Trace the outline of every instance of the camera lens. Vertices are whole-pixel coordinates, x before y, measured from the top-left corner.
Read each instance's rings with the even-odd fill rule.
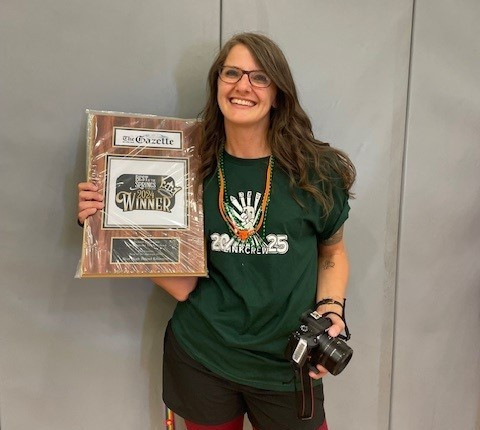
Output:
[[[318,356],[315,361],[324,367],[333,375],[337,375],[342,372],[349,362],[353,354],[353,350],[341,339],[331,337],[326,333],[317,337],[318,341]]]

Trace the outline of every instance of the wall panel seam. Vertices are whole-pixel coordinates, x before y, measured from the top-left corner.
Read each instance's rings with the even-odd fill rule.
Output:
[[[392,418],[393,396],[393,391],[395,380],[394,376],[395,364],[396,341],[397,321],[399,280],[400,255],[402,227],[404,200],[405,196],[406,164],[408,137],[410,114],[411,84],[412,76],[412,65],[414,44],[415,22],[416,0],[412,0],[412,13],[411,22],[410,45],[408,71],[406,93],[406,104],[402,163],[400,193],[398,224],[397,236],[396,265],[394,287],[394,302],[393,327],[391,371],[389,418],[388,429],[392,430]]]
[[[221,50],[222,46],[222,41],[223,23],[223,0],[219,0],[219,50]]]

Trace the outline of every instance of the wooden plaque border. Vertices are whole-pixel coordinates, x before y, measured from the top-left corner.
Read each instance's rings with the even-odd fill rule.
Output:
[[[192,154],[197,136],[197,124],[195,120],[189,120],[149,115],[87,110],[87,180],[96,184],[106,200],[107,160],[110,156],[131,159],[186,160],[185,195],[186,227],[141,226],[133,224],[129,227],[104,227],[105,211],[100,211],[86,220],[84,228],[79,277],[140,277],[175,276],[206,276],[207,271],[203,219],[202,198],[194,196],[193,183],[198,162]],[[122,129],[147,133],[170,132],[179,133],[181,137],[181,148],[150,145],[147,137],[146,143],[135,145],[115,145],[115,129]],[[166,241],[156,239],[174,239],[179,247],[179,261],[151,262],[147,259],[155,260],[158,251],[158,259],[162,260],[160,243],[171,245]],[[131,251],[126,259],[120,262],[112,262],[113,238],[125,240]],[[120,248],[116,245],[115,256],[122,255],[124,243],[120,240]],[[154,173],[161,175],[161,171]]]

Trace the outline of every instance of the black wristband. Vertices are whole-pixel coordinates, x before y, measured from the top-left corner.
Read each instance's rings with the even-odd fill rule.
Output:
[[[316,310],[319,306],[329,304],[334,304],[340,306],[343,310],[344,306],[344,303],[342,303],[331,298],[325,298],[316,303],[315,308]]]

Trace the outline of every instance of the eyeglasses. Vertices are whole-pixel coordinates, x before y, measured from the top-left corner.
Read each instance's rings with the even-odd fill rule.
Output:
[[[247,71],[240,69],[236,67],[228,66],[224,66],[219,69],[219,76],[221,80],[227,83],[236,83],[240,81],[244,74],[247,74],[249,81],[252,86],[261,88],[265,88],[271,85],[271,79],[265,72],[257,70]]]

